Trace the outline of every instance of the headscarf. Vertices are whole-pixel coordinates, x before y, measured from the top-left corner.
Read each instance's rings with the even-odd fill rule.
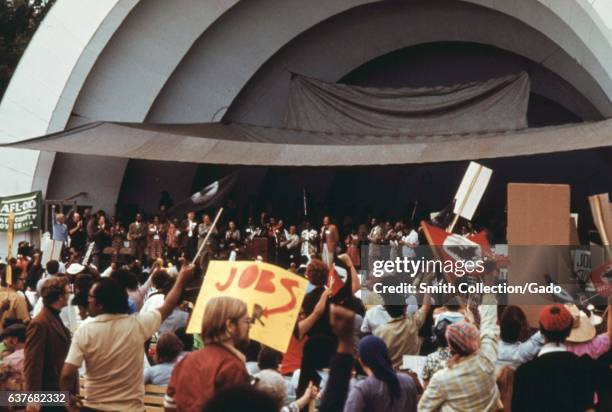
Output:
[[[450,349],[454,352],[458,352],[460,355],[465,356],[472,354],[478,350],[480,343],[480,334],[477,328],[472,324],[465,321],[448,325],[446,329],[446,338]]]
[[[400,393],[400,387],[397,375],[392,366],[387,347],[383,340],[376,336],[370,335],[360,340],[358,350],[361,360],[367,367],[371,369],[375,377],[387,384],[392,400],[398,397]]]

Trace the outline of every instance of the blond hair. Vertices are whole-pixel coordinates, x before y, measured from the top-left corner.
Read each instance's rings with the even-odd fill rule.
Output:
[[[202,336],[204,343],[219,343],[228,338],[226,327],[226,321],[229,320],[236,323],[242,317],[247,315],[247,306],[242,300],[231,297],[216,297],[209,300],[205,308],[202,323]]]

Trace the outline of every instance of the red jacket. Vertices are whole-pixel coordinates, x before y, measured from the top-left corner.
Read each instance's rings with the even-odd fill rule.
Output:
[[[190,353],[175,365],[167,389],[167,396],[171,397],[176,405],[177,411],[200,411],[207,401],[211,399],[216,391],[233,386],[249,384],[249,376],[246,370],[244,361],[222,345],[208,344],[203,349]]]

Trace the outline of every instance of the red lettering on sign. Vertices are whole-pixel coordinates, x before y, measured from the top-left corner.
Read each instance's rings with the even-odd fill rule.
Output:
[[[296,280],[290,279],[281,279],[280,282],[283,287],[287,290],[291,297],[290,301],[286,304],[281,306],[270,309],[264,308],[263,312],[263,316],[267,317],[272,314],[288,312],[296,306],[297,300],[292,288],[300,286]]]
[[[238,288],[245,289],[251,286],[257,279],[259,272],[259,268],[255,265],[250,265],[243,271],[238,282]]]
[[[257,285],[255,286],[255,290],[265,293],[275,293],[275,287],[272,281],[275,276],[273,272],[266,270],[262,270]]]
[[[227,289],[233,281],[237,271],[237,268],[232,268],[230,271],[230,275],[228,279],[224,285],[222,285],[218,282],[217,281],[215,285],[218,291],[223,291]]]

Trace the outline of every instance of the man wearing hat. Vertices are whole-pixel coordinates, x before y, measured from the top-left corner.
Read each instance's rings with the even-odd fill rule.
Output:
[[[20,371],[23,371],[24,353],[26,334],[26,326],[21,323],[16,323],[6,327],[2,334],[2,338],[5,348],[13,352],[11,354],[3,358],[2,365],[9,365]]]
[[[608,313],[607,332],[597,335],[595,326],[601,323],[602,319],[594,314],[589,315],[574,305],[566,305],[574,319],[572,330],[566,341],[567,350],[579,356],[587,355],[596,360],[610,349],[610,342],[612,338],[612,305],[608,304]]]
[[[586,356],[579,357],[568,351],[565,342],[572,332],[574,318],[568,309],[563,304],[553,304],[543,308],[539,317],[540,330],[546,341],[536,358],[522,365],[516,370],[513,387],[512,410],[529,411],[585,411],[593,405],[596,384],[602,375],[594,361]]]
[[[499,393],[495,377],[495,365],[497,353],[498,328],[496,324],[497,318],[497,307],[495,297],[491,295],[485,295],[479,309],[481,321],[480,332],[474,324],[464,321],[451,324],[447,326],[445,335],[452,357],[448,360],[447,367],[436,372],[432,377],[420,400],[418,407],[418,411],[489,411],[496,410],[499,406]]]

